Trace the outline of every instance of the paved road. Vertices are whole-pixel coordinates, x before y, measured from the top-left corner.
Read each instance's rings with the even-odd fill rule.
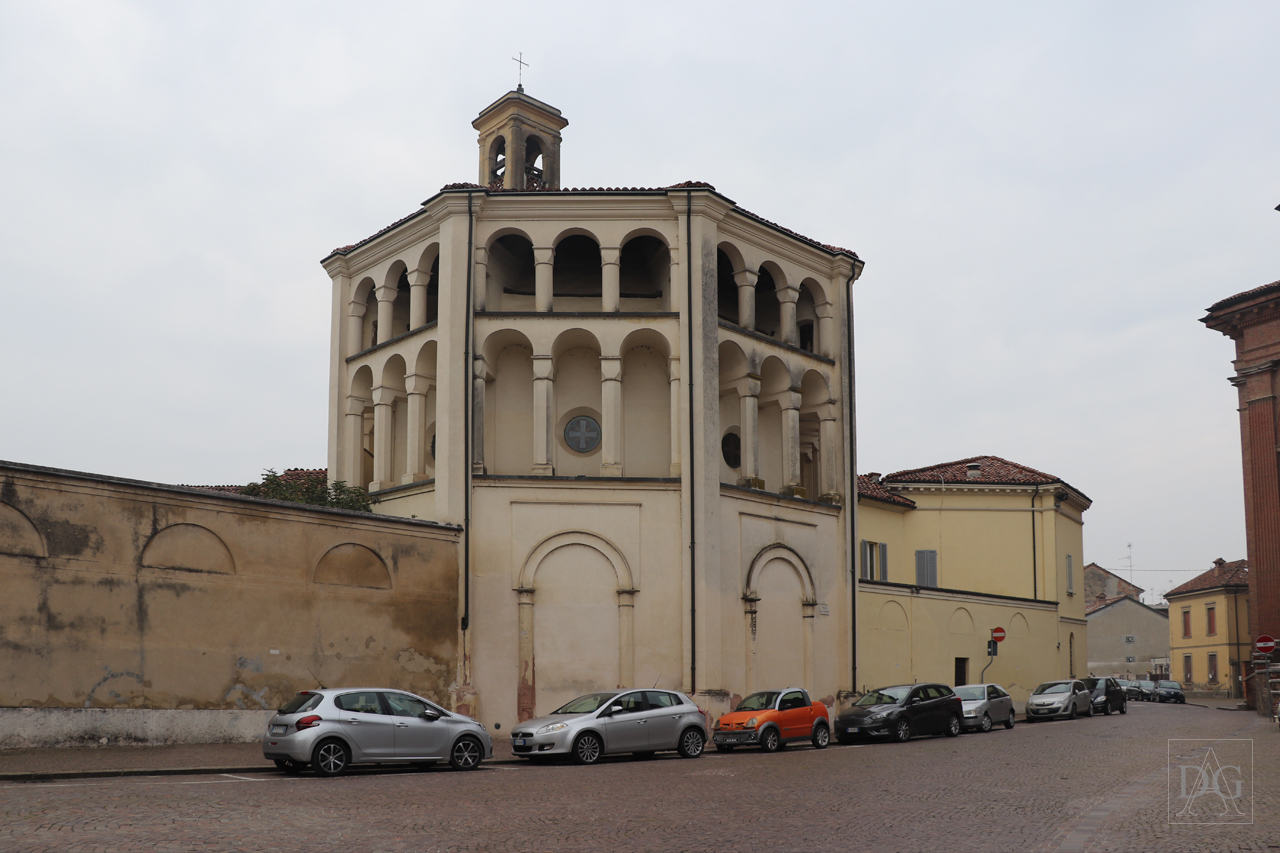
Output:
[[[698,758],[611,759],[598,766],[493,766],[470,773],[371,769],[333,780],[272,774],[153,777],[0,785],[0,851],[334,851],[601,851],[624,847],[648,851],[1104,851],[1280,851],[1280,732],[1254,715],[1193,707],[1132,703],[1129,714],[1015,727],[955,738],[920,738],[907,744],[835,745],[824,751],[793,747],[774,755],[740,751]],[[1170,825],[1168,815],[1168,739],[1253,739],[1254,823],[1247,825]]]

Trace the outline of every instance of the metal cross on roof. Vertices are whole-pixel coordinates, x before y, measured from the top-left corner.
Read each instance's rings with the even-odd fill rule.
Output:
[[[529,63],[523,61],[522,56],[522,52],[520,52],[518,56],[510,58],[518,63],[518,85],[517,92],[523,92],[522,77],[523,67],[529,66]]]

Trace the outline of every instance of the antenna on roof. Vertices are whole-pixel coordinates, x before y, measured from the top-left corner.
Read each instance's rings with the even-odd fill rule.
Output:
[[[1130,574],[1130,583],[1136,586],[1134,579],[1134,567],[1132,557],[1132,542],[1126,544],[1127,551],[1127,555],[1121,559],[1127,561]]]
[[[522,52],[520,52],[517,57],[510,58],[518,63],[518,83],[517,92],[523,93],[522,76],[523,67],[529,66],[529,63],[523,61],[522,56]]]

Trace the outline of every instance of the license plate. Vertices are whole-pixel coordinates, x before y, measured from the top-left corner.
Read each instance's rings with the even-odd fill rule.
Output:
[[[740,739],[737,737],[728,737],[723,740],[727,743],[737,743]]]
[[[513,745],[518,746],[522,746],[526,745],[526,740],[523,738],[514,738],[513,741]]]
[[[856,733],[860,730],[859,729],[858,727],[850,727],[846,729],[847,734],[848,733]]]
[[[281,725],[275,725],[271,727],[271,735],[281,735],[285,734],[287,730],[287,726]]]

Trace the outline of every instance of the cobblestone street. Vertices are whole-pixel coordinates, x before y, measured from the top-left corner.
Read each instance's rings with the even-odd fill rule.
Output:
[[[706,754],[697,760],[616,758],[597,766],[496,764],[468,773],[370,768],[333,780],[265,773],[0,784],[0,849],[7,851],[152,851],[161,850],[330,851],[593,851],[625,848],[668,851],[1280,851],[1280,731],[1255,715],[1196,707],[1131,703],[1129,714],[1029,725],[955,738],[919,738],[907,744],[835,745],[823,752],[795,746],[770,756],[754,751]],[[1168,739],[1253,739],[1255,821],[1250,825],[1170,825],[1168,815]]]

